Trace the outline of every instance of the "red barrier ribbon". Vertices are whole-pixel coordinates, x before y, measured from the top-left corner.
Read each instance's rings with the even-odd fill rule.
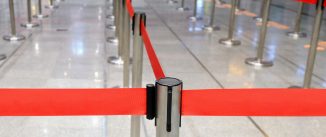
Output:
[[[316,4],[317,2],[317,0],[297,0],[297,1],[306,3],[311,4]]]
[[[146,90],[140,88],[138,89],[0,89],[0,116],[68,116],[75,115],[73,116],[86,115],[141,115],[145,114],[146,110]]]
[[[303,89],[213,89],[211,90],[184,90],[182,98],[182,114],[190,116],[326,116],[326,89],[311,89],[307,90]]]
[[[126,4],[129,14],[131,18],[134,16],[134,9],[131,3],[131,0],[126,0]]]
[[[149,57],[152,68],[152,69],[157,80],[165,77],[165,75],[163,70],[158,59],[154,49],[153,48],[152,44],[147,31],[145,25],[143,21],[141,21],[141,32],[144,43],[147,53],[148,57]]]

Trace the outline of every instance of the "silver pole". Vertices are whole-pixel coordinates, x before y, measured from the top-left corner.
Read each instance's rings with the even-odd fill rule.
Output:
[[[4,40],[9,41],[17,41],[24,40],[25,38],[25,36],[17,34],[16,25],[15,13],[14,6],[14,0],[9,0],[9,4],[10,16],[11,34],[9,35],[5,35],[3,38]]]
[[[179,137],[179,130],[181,123],[181,101],[182,83],[180,80],[173,78],[165,78],[161,79],[156,82],[157,87],[157,103],[156,132],[156,137]]]
[[[203,31],[204,30],[208,32],[211,32],[220,30],[220,27],[214,25],[215,17],[215,10],[216,0],[212,0],[210,17],[209,24],[210,25],[206,25],[203,27]]]
[[[132,65],[132,87],[134,88],[138,88],[142,87],[142,83],[143,65],[143,43],[140,31],[140,24],[141,20],[144,21],[145,17],[145,13],[137,13],[136,11],[134,19],[133,43],[133,59],[134,63]],[[132,116],[131,119],[131,137],[139,137],[140,135],[140,121],[141,117],[139,116]]]
[[[190,9],[187,7],[185,7],[185,0],[181,0],[181,6],[178,8],[176,9],[179,11],[188,11]]]
[[[199,20],[203,20],[202,19],[201,17],[197,17],[197,1],[199,0],[194,0],[194,5],[193,16],[190,16],[189,19],[194,22]]]
[[[273,66],[273,62],[271,61],[267,61],[263,59],[265,44],[266,37],[267,31],[268,19],[270,10],[270,6],[271,0],[266,0],[266,2],[263,8],[264,10],[263,14],[263,18],[262,25],[260,31],[260,37],[258,45],[257,53],[257,57],[251,58],[247,58],[245,61],[246,64],[259,67],[269,67]]]
[[[131,29],[130,24],[131,26],[130,16],[128,10],[126,6],[126,0],[123,0],[124,5],[124,9],[123,16],[124,20],[123,24],[124,28],[122,33],[124,38],[123,39],[124,41],[122,47],[122,58],[124,63],[123,64],[123,77],[124,81],[123,84],[125,88],[129,88],[130,82],[129,83],[130,77],[129,79],[130,65],[130,35]]]
[[[288,36],[294,39],[304,38],[307,37],[307,34],[303,32],[301,32],[301,26],[302,14],[304,6],[304,3],[303,2],[299,2],[299,7],[297,12],[296,21],[294,29],[295,30],[291,32],[287,32],[287,36]]]
[[[115,36],[111,37],[109,37],[107,38],[107,42],[111,43],[112,44],[116,44],[114,45],[118,44],[119,41],[117,37],[119,36],[120,26],[119,28],[120,22],[119,24],[120,18],[120,4],[119,0],[114,0],[114,10],[113,8],[114,14],[114,25],[110,25],[112,24],[106,26],[107,28],[111,30],[115,30]]]
[[[46,18],[50,15],[44,15],[42,12],[42,0],[38,0],[38,14],[33,17],[40,19]]]
[[[261,9],[259,15],[253,18],[256,22],[262,22],[263,18],[262,20],[262,15],[264,11],[264,6],[266,2],[266,0],[261,0]]]
[[[123,0],[118,0],[119,2],[119,13],[118,11],[119,15],[118,17],[119,21],[119,26],[118,24],[119,29],[118,34],[119,34],[118,37],[118,54],[117,56],[113,56],[109,57],[108,62],[115,65],[123,65],[124,63],[123,59],[122,58],[122,52],[123,48],[122,50],[125,41],[124,38],[124,24],[123,26],[124,22],[124,16],[125,8],[126,8],[124,4]]]
[[[303,88],[310,88],[311,86],[312,77],[314,68],[314,64],[315,62],[318,45],[318,43],[320,32],[322,21],[324,9],[323,5],[324,1],[325,0],[318,0],[315,19],[313,28],[313,32],[310,43],[311,47],[310,46],[308,57],[305,71],[304,82]]]
[[[21,24],[21,26],[27,28],[32,28],[37,27],[41,24],[35,23],[33,23],[32,20],[32,11],[31,7],[32,5],[31,0],[27,0],[27,14],[28,18],[27,23],[23,24]]]
[[[236,24],[236,7],[238,6],[236,6],[239,1],[240,0],[232,0],[231,6],[232,5],[229,21],[229,25],[228,36],[227,38],[223,38],[219,40],[219,43],[224,45],[231,46],[237,46],[241,45],[241,41],[237,40],[236,40],[233,38],[235,26]]]

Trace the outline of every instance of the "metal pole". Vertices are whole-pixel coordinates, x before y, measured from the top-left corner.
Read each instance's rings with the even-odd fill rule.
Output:
[[[299,7],[297,13],[296,19],[296,23],[294,29],[294,31],[286,33],[288,34],[286,35],[294,39],[304,38],[307,37],[307,34],[303,32],[301,32],[301,26],[302,14],[304,6],[304,3],[303,2],[299,2]]]
[[[219,43],[224,45],[231,46],[237,46],[241,45],[241,41],[237,40],[234,39],[233,36],[234,31],[236,23],[236,6],[239,1],[240,0],[232,0],[232,4],[230,5],[232,5],[229,21],[229,25],[228,36],[227,38],[223,38],[219,40]]]
[[[21,24],[21,26],[27,28],[32,28],[37,27],[40,25],[37,23],[33,23],[32,20],[32,11],[31,7],[32,5],[31,0],[27,0],[27,14],[28,18],[27,23],[23,24]]]
[[[209,25],[205,25],[203,28],[203,30],[208,31],[206,32],[211,32],[215,31],[220,30],[220,27],[214,25],[215,17],[215,10],[216,0],[212,0],[211,12],[210,16]]]
[[[180,80],[173,78],[165,78],[161,79],[156,82],[157,94],[157,104],[156,109],[157,107],[156,128],[156,137],[179,137],[179,130],[181,123],[181,107],[182,83]]]
[[[259,15],[253,18],[256,22],[262,22],[263,18],[262,20],[262,15],[264,11],[264,6],[266,2],[266,0],[262,0],[261,3],[261,9]]]
[[[314,65],[315,62],[318,45],[318,43],[320,32],[322,21],[324,9],[323,3],[324,5],[324,0],[318,0],[316,14],[313,28],[313,32],[310,43],[311,47],[310,46],[308,57],[305,71],[304,82],[303,88],[310,88],[311,86],[312,77],[313,73]]]
[[[202,19],[201,17],[197,17],[197,1],[199,0],[194,0],[194,5],[193,16],[190,16],[189,19],[194,22],[199,20],[203,20]]]
[[[259,67],[269,67],[273,66],[273,62],[271,61],[267,61],[263,59],[265,44],[266,36],[267,32],[268,18],[270,10],[270,6],[271,0],[266,0],[266,2],[263,8],[264,10],[263,14],[263,18],[262,25],[260,31],[260,37],[258,45],[257,53],[257,57],[251,58],[247,58],[245,61],[246,64]]]
[[[114,21],[114,25],[110,25],[112,24],[106,26],[107,28],[111,30],[115,30],[115,36],[111,37],[109,37],[107,38],[107,42],[108,42],[112,44],[118,44],[119,40],[117,37],[119,36],[120,29],[119,25],[120,27],[120,7],[121,3],[119,1],[121,0],[114,0],[114,19],[115,17]]]
[[[143,65],[143,43],[140,31],[140,27],[141,21],[145,21],[145,13],[138,13],[136,12],[134,16],[135,16],[133,22],[134,27],[133,36],[133,60],[134,62],[132,66],[132,87],[134,88],[138,88],[142,87],[142,83]],[[140,135],[140,121],[141,117],[139,116],[132,116],[131,119],[131,137],[139,137]]]
[[[179,11],[188,11],[190,9],[187,7],[185,7],[185,0],[181,0],[181,6],[178,8],[176,9]]]
[[[124,30],[124,16],[125,8],[126,8],[123,1],[125,0],[118,0],[119,2],[119,13],[118,20],[119,18],[119,23],[118,27],[119,27],[118,35],[119,33],[118,38],[118,56],[113,56],[109,57],[108,62],[115,65],[123,65],[124,63],[123,59],[122,58],[122,50],[123,50],[122,48],[124,44],[124,32],[123,34]]]
[[[38,3],[38,15],[36,15],[33,17],[40,19],[46,18],[50,15],[43,15],[42,10],[42,0],[39,0]]]
[[[123,24],[124,28],[122,34],[123,32],[124,41],[122,47],[122,58],[124,63],[123,64],[123,80],[124,78],[123,84],[125,88],[129,88],[129,83],[130,77],[129,79],[130,65],[130,37],[131,29],[130,24],[131,26],[130,16],[128,10],[126,6],[126,0],[123,0],[124,5],[124,9],[123,16],[124,20]]]
[[[14,0],[9,0],[9,4],[10,16],[11,34],[9,35],[5,35],[3,38],[4,40],[9,41],[17,41],[24,40],[25,38],[25,36],[17,34],[16,25],[15,15],[14,4]]]

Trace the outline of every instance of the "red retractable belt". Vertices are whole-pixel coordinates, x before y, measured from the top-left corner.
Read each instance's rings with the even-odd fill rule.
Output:
[[[137,89],[0,89],[0,116],[56,116],[79,115],[141,115],[145,114],[146,110],[146,90],[139,88]]]
[[[317,0],[295,0],[297,1],[306,3],[311,4],[316,4],[317,2]]]
[[[303,89],[213,89],[209,90],[184,90],[182,98],[182,115],[209,116],[326,116],[326,89],[311,89],[307,90]]]
[[[157,80],[165,77],[164,71],[163,70],[161,66],[157,56],[154,49],[153,48],[151,41],[148,34],[147,30],[143,21],[141,21],[141,25],[140,28],[142,36],[147,53],[148,56],[152,67],[152,69]]]
[[[126,4],[129,14],[131,18],[134,16],[134,9],[131,3],[131,0],[126,0]]]

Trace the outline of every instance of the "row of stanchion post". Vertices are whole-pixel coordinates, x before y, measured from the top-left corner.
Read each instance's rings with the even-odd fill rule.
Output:
[[[15,6],[14,0],[10,0],[8,1],[9,7],[10,26],[10,34],[8,35],[3,36],[3,39],[7,41],[19,41],[24,40],[27,38],[23,35],[18,33],[17,30],[16,25]],[[41,26],[40,25],[39,23],[33,22],[32,15],[32,2],[31,0],[27,0],[27,22],[20,25],[23,27],[29,29],[37,27]],[[38,0],[38,14],[34,16],[35,18],[42,19],[48,17],[48,15],[44,15],[42,12],[42,0]],[[56,6],[53,0],[50,0],[50,5],[45,7],[51,9],[58,8],[57,4]],[[0,60],[2,60],[6,59],[6,55],[2,54],[0,56]]]
[[[115,65],[123,65],[123,88],[130,88],[130,65],[131,63],[131,88],[138,88],[142,87],[143,55],[143,41],[142,32],[141,28],[142,24],[146,25],[146,17],[145,13],[139,12],[135,12],[132,18],[127,9],[126,0],[114,0],[113,5],[114,17],[107,18],[115,23],[109,25],[118,27],[115,31],[115,36],[111,37],[107,39],[109,43],[114,44],[112,41],[116,36],[118,40],[117,44],[118,48],[118,55],[113,57],[109,57],[108,62]],[[179,137],[179,129],[181,118],[181,97],[182,83],[180,80],[173,78],[164,78],[157,81],[155,85],[151,84],[147,85],[147,96],[157,101],[157,103],[147,103],[153,106],[152,110],[148,110],[148,112],[156,111],[152,118],[146,117],[150,119],[156,118],[155,122],[156,128],[156,137]],[[140,137],[141,120],[141,116],[131,116],[131,122],[130,137]],[[132,47],[132,62],[130,56],[131,52],[130,47]],[[149,94],[153,94],[158,93],[154,96],[150,96]],[[132,45],[131,40],[130,36],[132,32]],[[147,107],[148,109],[152,107]]]
[[[117,56],[112,56],[108,58],[108,62],[115,65],[123,65],[123,87],[126,88],[132,87],[135,88],[141,87],[143,58],[143,40],[141,30],[141,22],[146,23],[146,15],[143,13],[136,12],[133,16],[131,21],[131,16],[128,11],[126,0],[113,0],[113,14],[108,15],[106,18],[114,22],[106,26],[110,30],[115,31],[115,35],[107,38],[107,42],[118,46],[118,52]],[[157,131],[156,133],[157,137],[179,137],[180,115],[180,103],[182,84],[180,80],[172,78],[164,78],[155,82],[155,85],[147,85],[147,96],[149,95],[150,89],[155,89],[157,94],[157,104],[155,104],[156,112],[150,119],[154,117],[157,118],[155,122]],[[262,22],[256,57],[251,58],[247,58],[244,62],[249,65],[257,67],[268,67],[273,66],[273,62],[264,58],[265,43],[267,32],[271,2],[271,0],[262,0],[261,14],[255,20]],[[310,88],[312,72],[316,55],[316,51],[323,12],[322,0],[319,0],[317,7],[317,11],[311,44],[305,77],[304,88]],[[234,32],[236,25],[236,12],[242,9],[239,5],[240,1],[238,0],[232,0],[230,13],[228,37],[220,40],[219,43],[229,46],[236,46],[241,45],[241,41],[234,39]],[[131,137],[140,137],[140,116],[131,116]],[[296,26],[291,36],[296,35],[296,38],[304,37],[300,30],[301,14],[304,4],[300,2],[298,13],[296,20]],[[218,27],[214,26],[215,6],[217,1],[213,0],[213,7],[211,13],[211,18],[209,23],[206,27],[206,31],[213,31],[218,29]],[[194,10],[194,14],[189,18],[194,21],[202,19],[197,16],[197,6],[195,3]],[[182,0],[179,10],[182,11],[186,10],[184,0]],[[170,5],[177,2],[173,0],[167,0]],[[130,59],[131,53],[131,45],[132,45],[132,60]],[[132,39],[133,43],[131,44],[131,31],[132,33]],[[131,86],[130,85],[130,76],[131,78]],[[132,68],[130,71],[130,63]]]
[[[257,48],[257,52],[255,57],[247,58],[244,62],[248,65],[256,67],[269,67],[273,66],[273,60],[268,60],[264,58],[265,47],[265,43],[268,30],[269,16],[270,12],[271,0],[261,0],[261,10],[257,16],[253,18],[256,22],[258,22],[262,24],[260,28],[258,45]],[[323,6],[324,0],[317,0],[317,7],[314,26],[310,44],[311,45],[307,62],[306,70],[303,87],[305,88],[309,88],[311,84],[312,73],[317,49],[319,36],[320,26],[322,20],[319,14],[323,14]],[[228,34],[227,38],[220,39],[219,42],[220,44],[225,45],[229,47],[241,45],[241,41],[234,39],[234,32],[236,25],[236,12],[244,10],[241,7],[241,0],[231,0],[231,11],[229,21]],[[301,30],[302,16],[304,9],[305,4],[302,2],[298,2],[298,9],[296,14],[295,23],[293,31],[285,33],[288,37],[295,39],[303,38],[307,37],[307,34]],[[215,20],[215,9],[216,5],[220,4],[224,4],[225,2],[218,0],[211,0],[211,10],[209,14],[209,20],[208,25],[203,26],[203,30],[210,32],[220,30],[220,27],[216,26],[214,22]],[[198,5],[197,6],[198,1],[194,0],[193,15],[189,17],[190,20],[195,22],[204,19],[197,15]],[[185,0],[181,0],[181,8],[185,9]],[[168,0],[168,3],[172,4],[175,3],[179,3],[176,1]]]

